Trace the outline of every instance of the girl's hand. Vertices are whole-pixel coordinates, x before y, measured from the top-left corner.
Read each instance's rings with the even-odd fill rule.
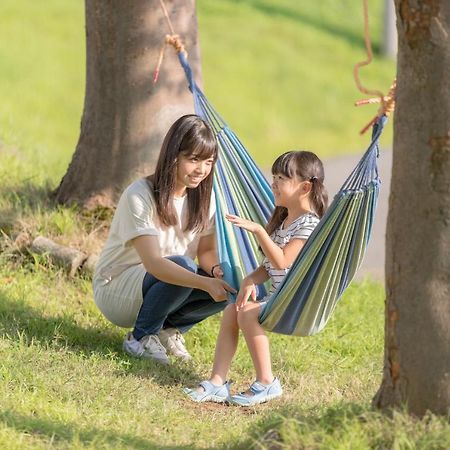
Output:
[[[209,278],[205,277],[207,282],[206,286],[204,290],[208,292],[215,302],[219,302],[227,300],[227,292],[236,293],[236,290],[224,281],[218,278]]]
[[[254,283],[250,280],[244,278],[242,283],[238,294],[236,300],[236,310],[238,311],[244,308],[244,307],[247,302],[249,297],[251,297],[253,301],[256,301],[256,287]]]
[[[235,225],[248,231],[253,233],[257,233],[259,231],[264,228],[259,224],[239,217],[239,216],[228,214],[225,215],[226,219],[234,225]]]

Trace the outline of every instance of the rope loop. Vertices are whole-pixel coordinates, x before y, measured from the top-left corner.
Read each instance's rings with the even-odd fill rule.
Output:
[[[157,82],[159,75],[160,70],[167,45],[173,46],[177,53],[183,53],[187,59],[187,53],[179,35],[174,34],[172,35],[167,34],[165,40],[162,46],[160,51],[157,65],[154,72],[153,79],[153,85]]]
[[[187,53],[181,39],[179,35],[175,34],[170,35],[168,33],[165,38],[165,43],[174,47],[178,54],[184,52],[187,56]]]
[[[360,68],[371,63],[373,58],[372,47],[369,29],[368,6],[368,0],[363,0],[364,24],[364,31],[365,43],[367,55],[367,59],[356,64],[355,64],[353,72],[356,85],[360,92],[367,95],[372,95],[377,97],[354,102],[356,106],[367,105],[365,104],[381,103],[376,116],[360,131],[360,134],[364,134],[382,115],[388,115],[394,111],[395,105],[395,98],[396,80],[395,78],[387,95],[384,95],[380,90],[371,90],[363,86],[360,80],[359,73]]]
[[[160,50],[157,64],[154,72],[153,79],[153,85],[157,82],[159,75],[160,70],[164,56],[165,52],[166,46],[169,45],[173,46],[177,53],[183,53],[187,59],[187,53],[181,39],[179,35],[175,33],[173,26],[171,21],[166,7],[163,0],[160,0],[160,5],[168,25],[171,34],[166,34],[164,42]]]

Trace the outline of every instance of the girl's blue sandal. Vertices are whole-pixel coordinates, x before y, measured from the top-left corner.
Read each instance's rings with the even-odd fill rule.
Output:
[[[251,406],[266,402],[282,395],[282,388],[279,380],[276,377],[273,382],[267,385],[265,385],[257,381],[255,381],[250,387],[251,395],[244,392],[230,396],[228,400],[231,404],[248,407]]]
[[[222,385],[215,385],[209,381],[206,380],[199,383],[199,386],[203,388],[203,391],[199,392],[195,389],[185,388],[184,387],[183,392],[189,396],[193,401],[198,402],[211,402],[222,403],[228,400],[230,396],[230,387],[231,383],[227,382]]]

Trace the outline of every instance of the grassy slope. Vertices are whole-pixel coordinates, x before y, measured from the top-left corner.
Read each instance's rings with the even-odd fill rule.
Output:
[[[289,148],[310,148],[323,156],[350,151],[360,151],[368,139],[358,137],[357,131],[374,114],[374,109],[356,110],[351,103],[359,97],[352,78],[352,64],[364,57],[360,1],[335,2],[331,0],[317,2],[216,0],[212,1],[200,0],[198,4],[204,75],[206,90],[213,103],[239,134],[261,164],[269,165],[275,155]],[[0,6],[1,25],[0,34],[0,139],[8,147],[16,147],[16,155],[25,160],[20,172],[37,180],[42,180],[42,173],[55,184],[63,174],[75,147],[78,135],[84,91],[84,22],[82,2],[75,0],[49,0],[43,9],[39,3],[22,0],[4,0]],[[363,79],[371,86],[387,89],[394,74],[393,62],[378,60],[371,68],[364,70]],[[374,44],[378,46],[380,7],[374,4],[372,13]]]
[[[333,449],[404,448],[442,449],[450,447],[450,427],[445,420],[430,416],[421,422],[399,412],[391,420],[370,409],[370,402],[380,381],[383,341],[383,288],[379,285],[368,282],[351,286],[346,292],[327,328],[317,336],[309,338],[293,338],[271,334],[271,344],[275,372],[283,382],[285,394],[281,400],[249,410],[227,406],[194,404],[184,398],[181,388],[207,376],[211,365],[219,317],[215,317],[196,327],[187,336],[187,343],[194,356],[194,364],[175,364],[167,369],[150,362],[128,358],[120,350],[123,331],[105,321],[92,302],[89,282],[81,279],[70,281],[62,274],[46,266],[42,260],[27,258],[17,267],[3,257],[0,288],[0,447],[7,449],[50,448],[127,448],[170,449],[225,448],[269,448],[274,439],[284,441],[283,448]],[[231,374],[236,390],[244,388],[252,381],[253,372],[249,356],[242,341]]]
[[[352,71],[355,63],[365,58],[362,24],[361,2],[324,0],[320,2],[306,2],[258,0],[242,1],[235,0],[226,2],[199,2],[200,31],[206,92],[216,107],[235,130],[262,165],[268,166],[276,155],[292,148],[309,148],[323,157],[359,150],[366,145],[367,136],[361,138],[357,133],[375,112],[373,107],[357,109],[353,106],[354,100],[360,98],[353,79]],[[364,84],[385,90],[389,88],[395,70],[392,62],[378,58],[376,62],[361,73]],[[379,48],[381,2],[371,2],[371,13],[374,48]],[[390,145],[390,131],[384,139],[384,145]]]
[[[78,135],[84,91],[84,39],[82,2],[50,0],[42,7],[41,3],[22,0],[8,0],[1,3],[0,8],[1,24],[0,33],[0,138],[6,147],[15,147],[13,155],[18,161],[16,168],[22,177],[33,177],[33,181],[40,182],[49,178],[55,182],[63,175],[75,146]]]
[[[324,333],[310,339],[298,339],[273,335],[272,344],[275,371],[284,382],[286,394],[282,401],[249,412],[239,408],[222,406],[212,407],[192,404],[183,398],[181,387],[207,375],[212,360],[218,317],[208,321],[187,334],[187,343],[193,350],[196,365],[175,365],[167,371],[152,363],[139,361],[125,357],[120,350],[123,331],[107,323],[99,313],[91,300],[89,283],[82,280],[69,283],[62,274],[45,268],[40,261],[29,261],[17,272],[7,265],[3,270],[0,294],[0,350],[2,354],[0,365],[2,381],[0,385],[1,411],[0,446],[4,448],[45,447],[52,439],[57,448],[67,445],[145,448],[186,445],[201,448],[225,444],[236,446],[248,432],[254,432],[254,424],[267,425],[289,411],[304,412],[334,408],[341,403],[367,404],[378,383],[382,346],[382,288],[372,284],[351,288],[334,318]],[[253,374],[247,350],[242,344],[232,373],[237,389],[245,387],[252,379]]]

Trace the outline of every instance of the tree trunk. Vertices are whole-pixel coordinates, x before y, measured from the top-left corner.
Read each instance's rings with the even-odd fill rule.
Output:
[[[169,31],[158,0],[85,0],[86,26],[86,86],[84,107],[79,140],[71,163],[57,190],[57,200],[62,203],[76,203],[87,208],[99,206],[113,207],[123,189],[130,181],[152,171],[164,136],[172,122],[182,115],[193,112],[193,103],[182,68],[172,47],[167,48],[157,85],[152,85],[152,77],[165,36]],[[184,42],[197,79],[200,79],[200,65],[195,8],[195,0],[164,0],[175,30]]]
[[[374,400],[375,405],[383,408],[405,405],[412,414],[422,416],[427,410],[442,415],[450,413],[450,85],[450,2],[446,0],[396,0],[397,20],[399,39],[397,84],[392,178],[387,231],[386,254],[386,282],[385,365],[382,384]]]

